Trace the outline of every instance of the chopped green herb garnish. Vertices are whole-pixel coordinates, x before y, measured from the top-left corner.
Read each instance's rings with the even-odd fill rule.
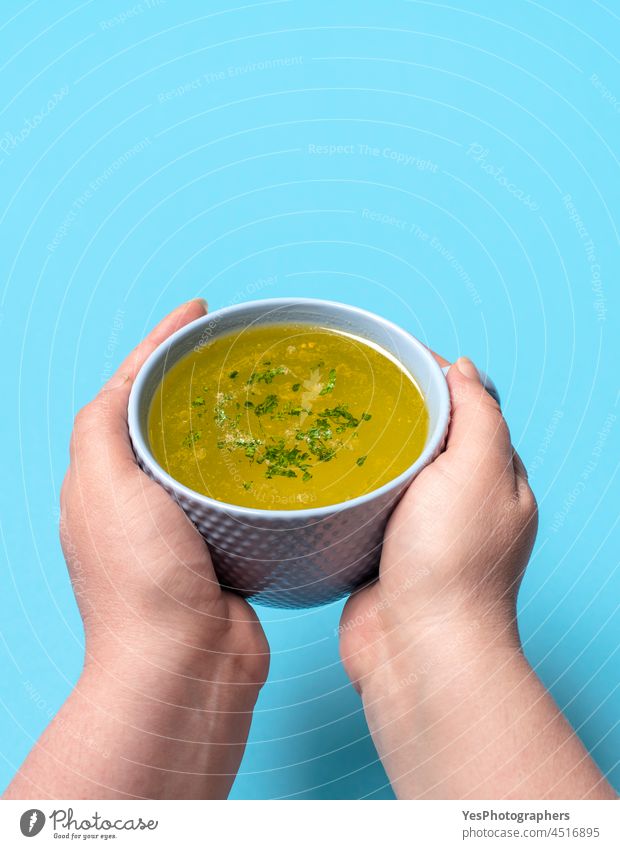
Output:
[[[296,447],[288,449],[283,438],[279,438],[271,445],[266,448],[261,462],[265,461],[267,465],[266,474],[267,479],[276,476],[292,478],[297,478],[296,469],[306,474],[308,469],[308,465],[307,461],[310,455]]]
[[[332,431],[327,419],[319,417],[314,425],[306,431],[298,431],[296,435],[296,439],[305,441],[313,455],[320,461],[326,462],[330,460],[335,456],[336,452],[335,448],[331,447],[328,443],[332,438]]]
[[[362,412],[358,417],[351,413],[347,404],[339,404],[323,409],[311,409],[313,403],[302,404],[289,400],[284,401],[274,392],[260,398],[259,384],[270,385],[279,376],[290,372],[284,365],[272,365],[272,361],[265,360],[246,382],[248,395],[259,397],[254,400],[237,400],[233,394],[218,392],[217,401],[212,408],[215,423],[223,429],[216,444],[219,449],[235,453],[240,460],[243,456],[249,463],[264,467],[265,478],[299,478],[305,483],[312,479],[313,466],[332,460],[344,445],[343,440],[345,432],[357,429],[361,422],[370,421],[370,413]],[[242,409],[253,410],[257,417],[269,416],[272,421],[296,420],[296,429],[288,429],[283,436],[270,438],[266,443],[241,426]],[[321,381],[318,370],[325,364],[321,361],[317,365],[310,378],[316,387],[314,398],[332,393],[336,387],[337,371],[331,367]],[[211,408],[204,395],[199,395],[191,401],[192,408],[199,408],[194,415],[201,416]],[[191,430],[183,441],[184,446],[191,447],[202,437],[202,430]],[[310,384],[307,380],[291,384],[289,390],[296,394]],[[227,374],[233,380],[241,374],[237,368]],[[252,488],[253,482],[248,480],[241,484],[247,492]],[[364,464],[367,456],[361,456],[354,461],[359,467]],[[208,387],[204,386],[202,391],[207,392]],[[354,437],[359,435],[355,432],[350,434]]]
[[[332,392],[335,386],[336,378],[336,369],[331,369],[328,377],[328,381],[324,388],[318,393],[322,396]]]
[[[350,428],[354,428],[359,425],[360,421],[350,413],[346,404],[341,404],[336,407],[324,410],[322,414],[324,416],[333,419],[336,424]]]
[[[246,382],[247,385],[263,382],[266,384],[271,384],[276,376],[286,373],[287,369],[283,366],[279,366],[274,368],[269,368],[260,372],[254,372]],[[265,362],[264,365],[269,365],[269,362]]]
[[[208,339],[157,390],[147,427],[160,463],[194,491],[213,494],[224,503],[291,509],[338,503],[381,484],[393,474],[388,467],[394,446],[406,442],[402,464],[423,447],[428,422],[424,402],[413,384],[400,387],[398,416],[391,416],[391,404],[399,389],[400,372],[378,351],[358,346],[323,327],[291,325],[250,328],[239,337]]]
[[[274,411],[278,404],[278,399],[276,395],[270,394],[265,398],[263,402],[259,404],[254,407],[254,411],[257,416],[261,416]]]
[[[245,446],[245,455],[248,459],[253,460],[256,454],[257,449],[260,445],[260,441],[254,440]]]
[[[202,431],[195,431],[191,430],[183,440],[182,444],[186,447],[191,448],[201,437]]]
[[[300,416],[302,412],[309,414],[312,412],[299,405],[294,405],[292,401],[287,401],[284,405],[282,409],[282,413],[291,416]],[[283,414],[280,418],[284,418]]]
[[[265,476],[270,479],[275,476],[280,476],[290,478],[296,478],[297,476],[296,472],[293,469],[280,467],[269,467],[269,468]]]

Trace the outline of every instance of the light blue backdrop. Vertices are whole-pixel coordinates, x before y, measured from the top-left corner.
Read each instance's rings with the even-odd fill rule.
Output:
[[[58,496],[74,412],[96,392],[104,377],[163,314],[191,296],[206,296],[213,308],[245,299],[292,295],[328,297],[364,306],[400,323],[450,359],[465,352],[496,378],[517,448],[528,465],[541,508],[540,535],[520,598],[520,623],[527,655],[601,765],[620,788],[620,615],[618,439],[619,271],[620,3],[588,0],[409,2],[207,2],[3,0],[0,10],[0,238],[2,493],[0,600],[0,787],[5,784],[70,690],[81,668],[82,631],[57,540]],[[259,702],[246,756],[234,788],[234,797],[392,797],[367,731],[357,696],[340,668],[335,635],[341,604],[307,612],[260,611],[273,651],[271,674]]]

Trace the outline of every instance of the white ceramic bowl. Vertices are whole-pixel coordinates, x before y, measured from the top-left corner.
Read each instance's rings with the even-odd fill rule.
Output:
[[[376,577],[385,527],[393,508],[415,476],[443,450],[450,416],[450,401],[446,378],[426,346],[395,324],[362,309],[330,301],[300,298],[254,301],[220,309],[180,329],[155,350],[139,372],[131,392],[128,411],[129,431],[139,465],[180,504],[207,541],[220,584],[262,604],[281,607],[303,607],[332,602]],[[256,509],[227,504],[192,491],[171,477],[156,461],[149,447],[147,421],[151,399],[165,372],[188,352],[216,337],[252,326],[281,323],[305,324],[341,330],[369,340],[394,356],[415,379],[426,400],[430,421],[425,448],[417,460],[398,477],[370,493],[336,505],[295,510]]]

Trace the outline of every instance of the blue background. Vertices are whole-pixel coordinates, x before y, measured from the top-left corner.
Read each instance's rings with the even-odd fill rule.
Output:
[[[3,0],[0,10],[0,249],[2,488],[0,543],[0,787],[4,787],[70,689],[82,666],[83,634],[57,538],[58,500],[74,413],[154,322],[183,300],[204,295],[213,308],[248,299],[292,295],[328,297],[357,304],[395,320],[451,359],[464,352],[494,376],[517,447],[529,468],[542,513],[539,538],[520,596],[520,626],[527,655],[600,764],[620,789],[620,698],[618,413],[619,292],[620,3],[577,1],[328,3],[282,2],[59,2]],[[390,798],[391,791],[370,740],[358,699],[339,665],[336,632],[341,604],[308,611],[260,610],[273,651],[271,673],[258,704],[250,742],[232,795],[242,798]]]

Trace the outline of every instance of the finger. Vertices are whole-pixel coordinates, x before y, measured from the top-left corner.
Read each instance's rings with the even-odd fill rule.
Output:
[[[437,353],[432,349],[428,346],[425,346],[433,356],[439,365],[443,368],[451,364],[441,355]]]
[[[450,369],[447,376],[452,406],[452,414],[445,455],[449,460],[467,468],[476,468],[480,465],[492,463],[494,472],[498,471],[499,466],[513,474],[513,454],[509,431],[498,404],[486,391],[475,366],[468,358],[460,357]]]
[[[148,357],[161,343],[179,329],[192,321],[205,315],[208,309],[207,302],[203,299],[193,299],[179,306],[164,318],[126,358],[108,383],[112,383],[116,376],[121,375],[133,380]]]
[[[513,448],[513,466],[516,489],[520,499],[528,500],[534,497],[530,486],[528,473],[526,468],[518,453]]]
[[[200,298],[181,305],[160,322],[123,362],[115,373],[102,388],[94,400],[78,413],[74,427],[71,449],[72,463],[78,454],[94,458],[107,451],[110,460],[122,467],[135,463],[127,428],[127,406],[133,380],[148,357],[157,347],[178,329],[206,314],[206,303]]]

